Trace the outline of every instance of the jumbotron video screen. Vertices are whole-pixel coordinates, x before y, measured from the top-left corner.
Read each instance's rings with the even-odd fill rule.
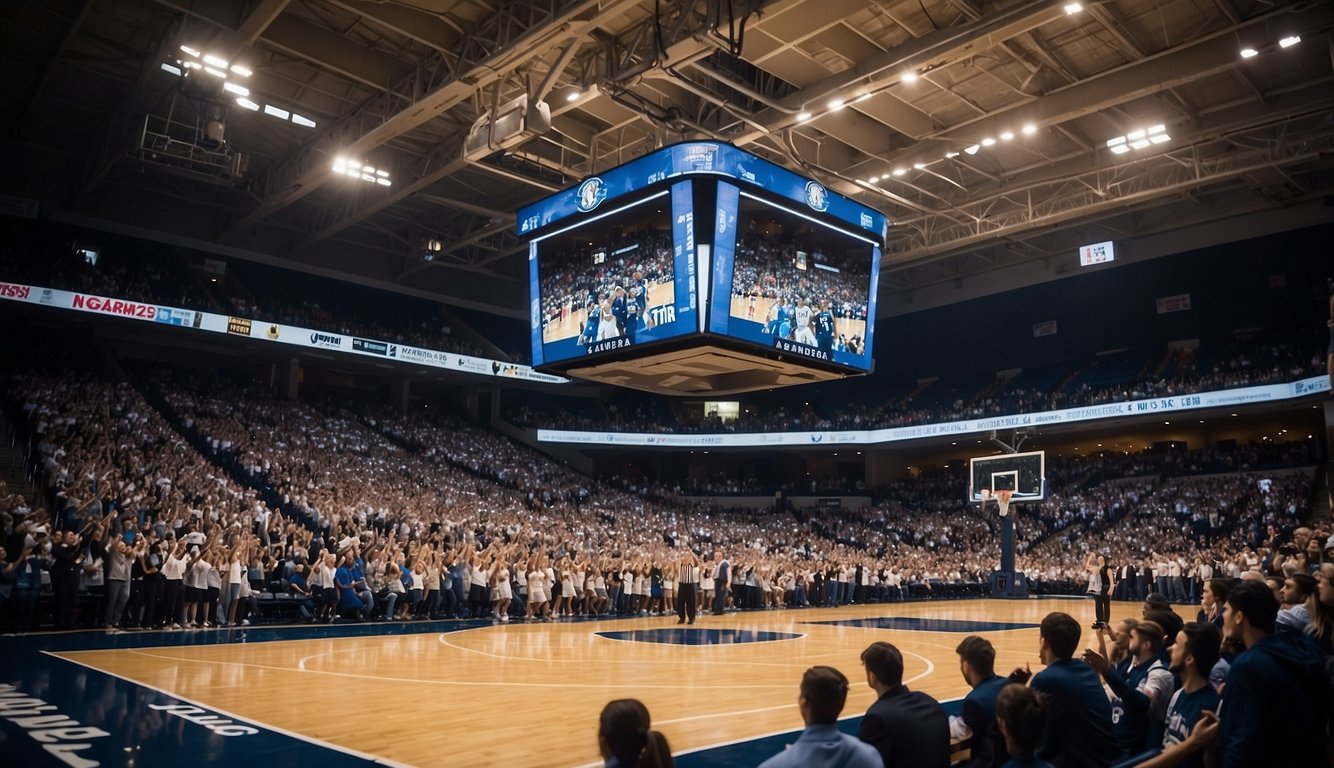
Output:
[[[720,183],[714,244],[713,285],[710,331],[809,358],[864,370],[870,370],[875,295],[880,253],[877,242],[864,234],[803,213],[795,207],[765,200],[727,183]]]

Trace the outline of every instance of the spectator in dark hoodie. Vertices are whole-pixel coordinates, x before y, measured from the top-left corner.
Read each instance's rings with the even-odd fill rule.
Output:
[[[1224,610],[1224,636],[1242,641],[1246,649],[1230,664],[1221,711],[1220,744],[1223,768],[1281,766],[1315,766],[1323,764],[1326,726],[1331,692],[1325,677],[1322,658],[1310,638],[1301,633],[1274,633],[1279,605],[1271,590],[1262,582],[1244,581],[1230,590]]]

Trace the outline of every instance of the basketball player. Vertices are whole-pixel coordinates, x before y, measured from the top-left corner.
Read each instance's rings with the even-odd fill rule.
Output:
[[[627,296],[624,288],[617,286],[613,292],[613,297],[611,306],[613,315],[617,324],[618,336],[623,336],[629,334],[629,311],[628,307],[631,301]]]
[[[765,325],[765,333],[769,335],[774,335],[777,331],[779,317],[782,311],[781,303],[771,292],[770,297],[772,301],[766,312]]]
[[[604,299],[599,314],[595,340],[600,341],[617,338],[621,335],[617,320],[613,312],[613,303],[611,299]]]
[[[632,343],[640,326],[641,306],[641,298],[638,293],[641,289],[636,286],[631,286],[625,304],[625,311],[623,335]]]
[[[832,356],[834,339],[836,334],[836,329],[833,315],[829,308],[827,299],[822,299],[820,303],[820,310],[815,317],[815,331],[817,343],[819,349]]]
[[[591,344],[598,339],[600,317],[600,313],[597,305],[595,301],[589,301],[585,309],[587,314],[585,327],[579,341],[580,345],[585,346]]]
[[[631,288],[631,294],[635,297],[637,304],[637,316],[645,329],[652,328],[652,320],[648,313],[649,286],[641,270],[635,270],[632,275]]]
[[[816,342],[811,326],[812,312],[810,307],[806,305],[804,297],[798,296],[795,314],[795,331],[794,340],[799,343],[814,346]]]
[[[747,316],[747,320],[753,320],[755,316],[756,306],[757,304],[759,289],[756,285],[749,293],[748,297]]]

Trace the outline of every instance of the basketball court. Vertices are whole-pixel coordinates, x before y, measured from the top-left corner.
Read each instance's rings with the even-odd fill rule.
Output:
[[[730,313],[732,317],[748,320],[764,325],[773,300],[768,298],[760,297],[754,306],[754,311],[752,316],[750,298],[733,294],[730,305]],[[835,317],[835,337],[842,335],[849,339],[855,336],[865,340],[866,321],[858,319],[839,318]],[[818,311],[818,306],[811,311]]]
[[[678,626],[675,617],[594,620],[547,624],[452,622],[384,623],[118,634],[82,632],[0,639],[14,689],[0,693],[0,733],[7,734],[5,752],[26,766],[61,765],[49,747],[24,734],[13,707],[34,697],[76,723],[108,734],[79,740],[77,755],[107,765],[101,756],[134,753],[141,765],[272,763],[279,759],[319,760],[321,764],[575,766],[600,765],[595,736],[598,712],[610,698],[643,699],[683,765],[754,765],[792,740],[802,724],[794,701],[803,670],[818,663],[840,668],[853,682],[844,725],[852,729],[874,697],[860,669],[859,654],[871,641],[893,641],[905,654],[905,682],[948,703],[967,693],[954,649],[967,634],[982,634],[996,646],[998,672],[1037,661],[1037,624],[1050,610],[1068,611],[1086,627],[1093,619],[1093,603],[1074,598],[916,602],[702,616],[694,626]],[[1139,604],[1115,605],[1113,618],[1139,614]]]

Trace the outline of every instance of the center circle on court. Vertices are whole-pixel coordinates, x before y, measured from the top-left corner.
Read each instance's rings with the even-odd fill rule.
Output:
[[[796,639],[805,636],[797,633],[743,629],[678,627],[634,630],[595,632],[598,636],[613,640],[678,645],[725,645],[766,642]]]

